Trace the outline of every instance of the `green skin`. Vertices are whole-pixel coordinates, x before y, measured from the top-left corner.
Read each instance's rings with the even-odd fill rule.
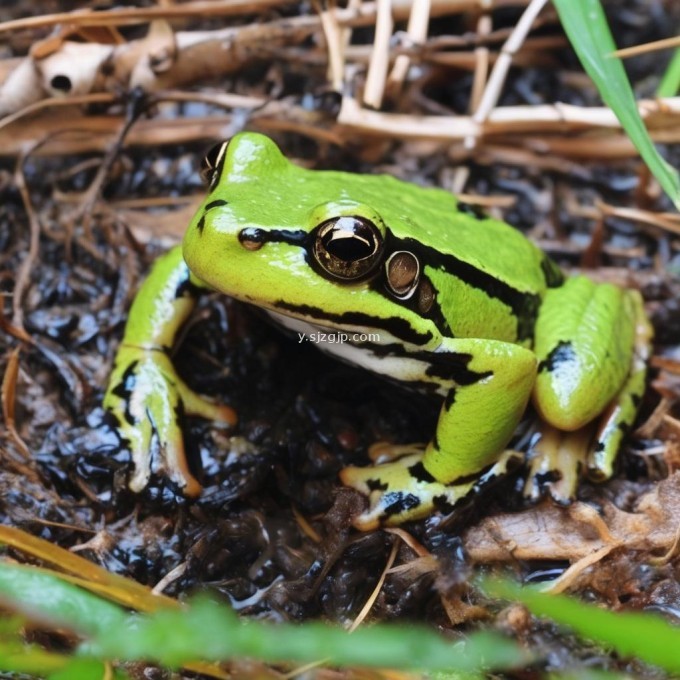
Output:
[[[136,469],[129,485],[136,492],[144,488],[154,465],[149,453],[154,435],[162,447],[162,470],[190,496],[200,493],[201,486],[189,472],[176,415],[179,409],[229,425],[236,423],[233,410],[193,393],[178,377],[167,354],[202,289],[216,290],[276,314],[276,320],[297,333],[315,331],[377,334],[377,338],[327,344],[321,348],[355,364],[444,399],[436,431],[426,449],[373,466],[343,469],[342,481],[370,496],[370,508],[354,521],[362,530],[423,517],[435,510],[448,511],[484,483],[503,474],[520,454],[504,450],[531,398],[542,421],[543,445],[536,445],[525,492],[534,498],[548,491],[560,501],[572,497],[582,466],[596,479],[608,479],[624,432],[632,425],[644,388],[651,333],[638,292],[593,282],[582,276],[568,278],[533,244],[504,222],[477,215],[444,190],[414,186],[391,177],[307,170],[290,163],[270,139],[254,133],[240,133],[223,146],[210,173],[210,191],[186,232],[183,244],[159,259],[134,301],[104,402],[117,418],[121,435],[129,441]],[[333,225],[329,237],[320,225]]]

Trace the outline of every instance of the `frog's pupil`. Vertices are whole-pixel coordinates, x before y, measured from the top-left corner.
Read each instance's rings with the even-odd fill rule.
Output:
[[[333,228],[325,234],[322,240],[325,248],[330,255],[346,262],[351,262],[371,256],[376,250],[375,238],[371,230],[357,218],[349,216],[344,216],[337,219]]]
[[[323,270],[338,280],[350,282],[370,274],[380,262],[383,250],[383,238],[377,226],[366,217],[344,215],[332,218],[320,224],[312,234],[311,251],[315,263]]]

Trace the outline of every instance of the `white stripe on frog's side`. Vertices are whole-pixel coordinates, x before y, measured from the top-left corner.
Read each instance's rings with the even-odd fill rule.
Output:
[[[430,364],[426,361],[409,356],[409,351],[400,340],[382,330],[378,331],[380,342],[372,343],[367,342],[337,341],[338,335],[345,333],[349,336],[355,334],[366,334],[367,330],[351,329],[340,331],[291,317],[265,309],[267,315],[279,326],[295,334],[296,338],[316,338],[312,344],[320,350],[340,360],[402,383],[407,388],[411,382],[416,389],[445,396],[455,383],[426,375]],[[381,345],[389,345],[404,348],[404,354],[380,354],[373,350]],[[335,336],[335,340],[329,340],[329,336]]]

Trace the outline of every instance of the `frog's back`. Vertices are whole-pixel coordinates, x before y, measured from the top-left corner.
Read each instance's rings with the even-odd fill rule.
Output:
[[[416,186],[387,175],[363,175],[364,185],[352,188],[352,198],[372,206],[381,206],[378,211],[394,238],[417,248],[424,258],[440,268],[472,269],[507,284],[518,291],[540,294],[560,276],[557,269],[541,250],[516,229],[503,222],[484,215],[479,211],[462,206],[453,195],[442,189]],[[334,174],[341,183],[345,173],[328,172],[329,180]]]

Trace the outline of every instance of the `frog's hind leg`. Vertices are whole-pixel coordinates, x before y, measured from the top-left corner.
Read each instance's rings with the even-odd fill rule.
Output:
[[[496,462],[481,473],[463,481],[448,485],[437,482],[425,469],[422,463],[422,452],[399,458],[398,463],[384,464],[377,467],[346,467],[341,472],[341,478],[344,484],[354,488],[369,497],[370,508],[354,519],[354,524],[359,530],[368,531],[378,528],[381,523],[389,526],[425,517],[435,509],[449,514],[464,500],[479,493],[486,487],[518,467],[525,460],[522,454],[513,450],[505,450]]]
[[[653,330],[644,312],[642,300],[639,292],[627,291],[635,311],[635,335],[634,348],[629,375],[622,389],[606,410],[601,418],[587,461],[588,476],[595,481],[604,481],[612,476],[615,459],[623,438],[633,425],[646,387],[647,367],[651,349]]]
[[[543,419],[535,443],[530,452],[531,465],[525,488],[525,495],[537,501],[546,491],[558,502],[565,503],[574,498],[583,470],[594,480],[601,481],[609,478],[623,437],[633,424],[645,386],[647,361],[649,356],[652,331],[643,309],[641,297],[637,291],[621,290],[609,285],[599,285],[577,276],[554,293],[555,300],[548,298],[543,318],[539,317],[538,333],[544,345],[536,347],[540,362],[534,402]],[[616,381],[617,388],[604,405],[602,386],[611,381],[614,369],[622,374]],[[592,340],[578,331],[580,326],[590,333]],[[561,342],[561,337],[573,337],[572,343]],[[557,397],[562,397],[564,405],[558,404]]]
[[[425,368],[413,378],[432,381],[446,390],[435,436],[424,451],[389,462],[362,468],[348,467],[341,471],[342,482],[369,496],[370,508],[353,521],[362,530],[374,529],[381,523],[392,525],[425,517],[436,509],[448,513],[464,498],[505,473],[523,458],[518,452],[504,450],[524,411],[536,376],[536,360],[533,352],[517,345],[497,341],[453,338],[444,340],[436,351],[418,355]]]

